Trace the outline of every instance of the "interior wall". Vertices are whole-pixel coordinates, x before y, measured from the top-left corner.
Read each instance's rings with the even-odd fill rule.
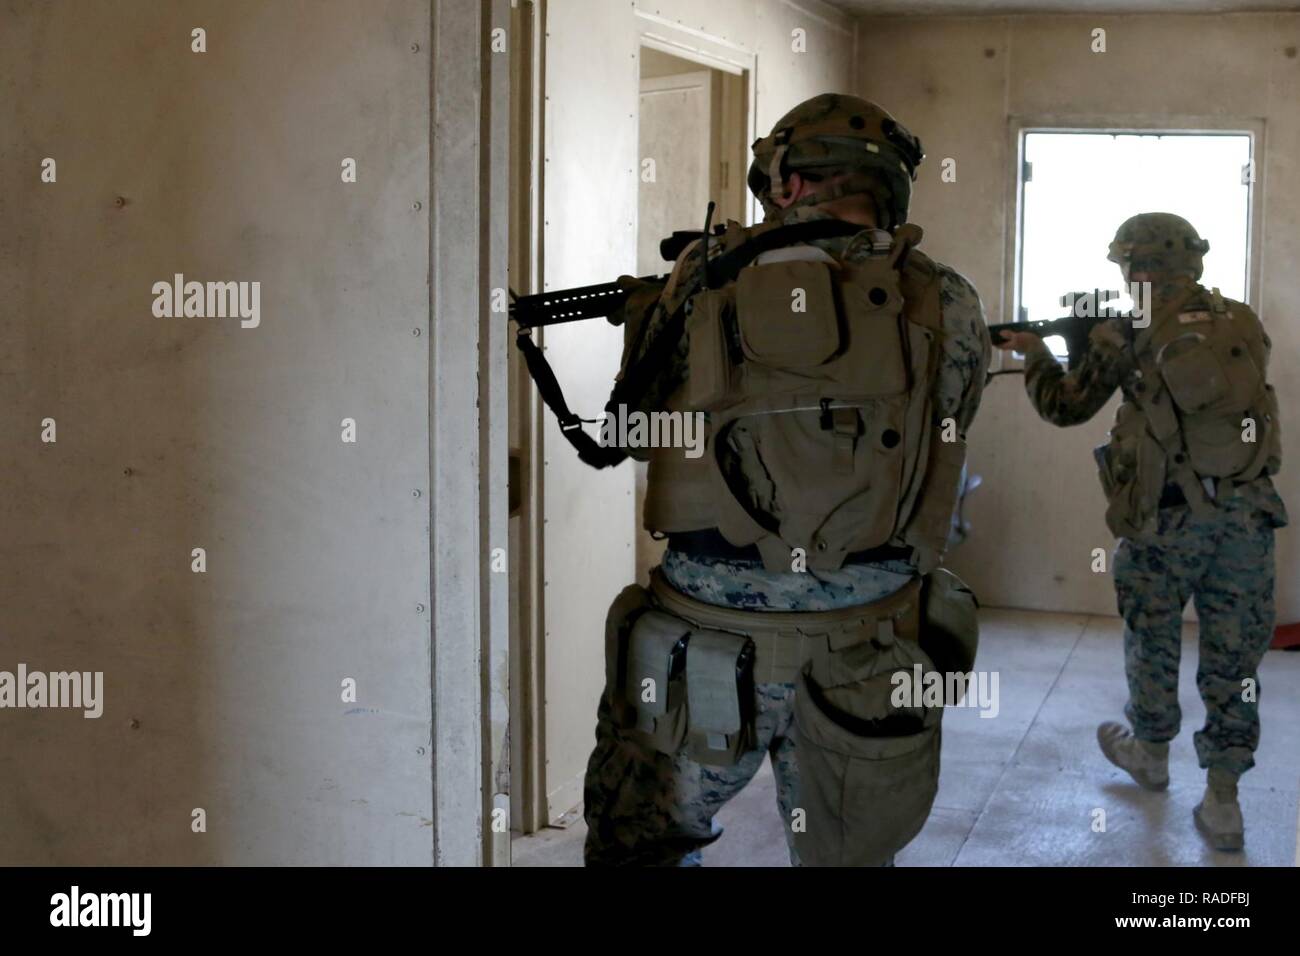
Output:
[[[403,0],[322,0],[312,5],[181,0],[166,4],[55,4],[7,1],[0,10],[0,440],[0,669],[103,671],[105,704],[99,720],[68,710],[0,710],[0,862],[7,864],[429,864],[434,858],[430,667],[430,4]],[[152,285],[178,273],[197,281],[260,281],[260,325],[242,329],[238,318],[155,318]],[[42,158],[57,160],[57,183],[41,182]],[[206,29],[207,53],[190,52],[193,28]],[[56,443],[41,442],[43,418],[57,420]],[[206,573],[192,572],[192,548],[206,548]],[[343,158],[357,160],[357,182],[341,181]],[[356,420],[356,443],[342,442],[342,419]],[[193,832],[193,810],[206,812],[206,832]],[[458,585],[451,576],[438,583],[447,602]],[[356,680],[356,701],[343,699],[344,679]],[[472,562],[475,536],[458,553]]]
[[[636,269],[638,22],[649,18],[757,55],[757,126],[764,129],[798,101],[821,92],[851,88],[853,35],[850,18],[816,0],[720,0],[703,5],[693,0],[658,0],[616,4],[600,0],[550,0],[547,6],[546,105],[544,144],[544,280],[548,289],[605,281]],[[545,720],[547,799],[552,820],[581,801],[581,777],[594,740],[595,710],[604,675],[603,634],[605,613],[613,597],[635,577],[635,527],[633,469],[629,464],[597,473],[577,460],[548,412],[544,429]],[[570,406],[591,418],[604,407],[621,354],[622,332],[598,321],[545,331],[546,353],[565,387]],[[805,53],[791,50],[794,30],[803,30]]]
[[[1292,451],[1275,483],[1300,520],[1300,469],[1295,465],[1297,426],[1286,412],[1300,404],[1300,275],[1293,266],[1300,251],[1300,97],[1300,14],[871,18],[859,20],[859,93],[880,103],[922,139],[926,152],[910,217],[926,229],[924,249],[967,275],[980,291],[991,323],[1013,320],[1004,291],[1009,268],[1006,239],[1015,228],[1015,161],[1009,123],[1016,116],[1114,116],[1117,121],[1174,115],[1263,120],[1266,135],[1259,149],[1255,215],[1263,217],[1261,297],[1253,303],[1273,340],[1271,378],[1280,395],[1285,443]],[[989,385],[970,437],[970,465],[986,482],[966,503],[974,535],[951,555],[950,565],[970,582],[985,604],[1112,614],[1116,607],[1110,577],[1090,569],[1092,548],[1113,549],[1090,450],[1105,439],[1116,401],[1084,425],[1060,430],[1037,419],[1018,377],[1007,376]],[[1300,578],[1293,571],[1300,559],[1300,535],[1294,526],[1278,533],[1278,621],[1300,620]],[[1107,53],[1092,53],[1092,30],[1106,29]],[[956,182],[940,181],[943,159],[956,159]]]

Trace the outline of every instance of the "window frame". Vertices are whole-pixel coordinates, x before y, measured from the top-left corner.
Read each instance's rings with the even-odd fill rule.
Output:
[[[1069,133],[1245,135],[1250,138],[1250,154],[1254,175],[1248,189],[1246,267],[1246,302],[1263,317],[1262,275],[1263,257],[1256,252],[1262,242],[1263,228],[1262,202],[1265,195],[1265,170],[1266,124],[1262,118],[1222,116],[1160,115],[1139,114],[1125,115],[1032,114],[1011,116],[1009,124],[1010,144],[1009,155],[1015,159],[1008,180],[1007,209],[1015,212],[1007,233],[1005,254],[1011,267],[1005,270],[1003,301],[1012,304],[1006,321],[1019,321],[1022,313],[1020,300],[1023,274],[1024,185],[1025,141],[1028,133]]]

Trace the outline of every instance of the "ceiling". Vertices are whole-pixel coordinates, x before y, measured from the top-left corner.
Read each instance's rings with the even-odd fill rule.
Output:
[[[832,5],[853,15],[878,15],[917,14],[940,15],[1102,13],[1183,13],[1236,12],[1300,10],[1300,0],[828,0]]]

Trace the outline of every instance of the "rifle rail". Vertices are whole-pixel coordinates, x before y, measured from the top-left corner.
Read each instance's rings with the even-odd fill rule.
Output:
[[[629,292],[616,281],[575,288],[538,293],[516,298],[510,304],[509,315],[522,330],[600,317],[612,320],[612,316],[627,300]],[[639,281],[663,283],[664,276],[644,276]]]

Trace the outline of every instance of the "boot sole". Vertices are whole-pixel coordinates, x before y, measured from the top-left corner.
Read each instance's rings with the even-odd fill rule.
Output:
[[[1228,852],[1241,851],[1244,847],[1244,833],[1216,833],[1207,826],[1202,819],[1199,804],[1194,810],[1194,819],[1198,830],[1207,837],[1213,848],[1220,851]]]

